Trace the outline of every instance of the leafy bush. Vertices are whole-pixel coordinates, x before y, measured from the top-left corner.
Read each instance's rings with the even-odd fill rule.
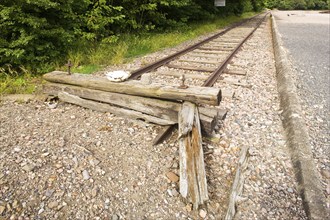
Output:
[[[248,10],[258,10],[262,8],[261,0],[236,0],[228,1],[225,8],[214,8],[214,0],[88,0],[1,0],[0,5],[0,67],[9,64],[18,71],[21,65],[34,72],[44,72],[59,64],[63,64],[70,55],[70,51],[81,47],[98,49],[105,45],[116,43],[121,36],[135,32],[167,31],[171,28],[188,28],[188,23],[210,19],[232,13],[239,15]],[[99,61],[107,58],[106,53],[104,58],[94,58]],[[119,54],[113,53],[114,58]],[[80,63],[80,59],[73,62]]]

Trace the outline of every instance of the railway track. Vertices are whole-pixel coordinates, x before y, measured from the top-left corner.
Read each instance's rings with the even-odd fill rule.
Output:
[[[267,17],[269,13],[265,13],[253,17],[244,21],[231,26],[224,30],[210,37],[175,53],[131,72],[131,75],[129,79],[138,79],[144,74],[148,73],[154,82],[161,75],[163,80],[165,76],[167,83],[173,85],[177,84],[182,87],[193,85],[212,87],[222,74],[227,71],[228,73],[227,67],[231,60],[244,44]],[[157,145],[168,138],[176,127],[175,125],[165,127],[163,131],[159,133],[153,144]]]

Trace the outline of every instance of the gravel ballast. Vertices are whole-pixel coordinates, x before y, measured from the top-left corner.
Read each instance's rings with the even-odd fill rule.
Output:
[[[206,206],[197,211],[192,211],[191,206],[180,199],[178,185],[178,146],[176,134],[167,142],[157,146],[152,146],[153,139],[162,127],[122,118],[108,113],[101,113],[60,102],[57,106],[46,104],[40,101],[30,101],[26,103],[7,101],[0,102],[0,171],[0,217],[7,219],[199,219],[221,219],[225,216],[241,150],[248,148],[249,159],[247,167],[243,173],[245,180],[242,193],[236,201],[236,219],[307,219],[299,196],[280,118],[281,111],[276,87],[274,59],[271,38],[270,23],[268,19],[245,44],[228,68],[244,71],[246,76],[224,75],[224,79],[238,80],[243,86],[236,85],[224,80],[219,80],[215,86],[225,90],[235,92],[234,98],[225,97],[220,107],[229,109],[228,116],[220,129],[214,134],[221,140],[217,143],[203,143],[210,200]],[[156,53],[136,60],[132,63],[108,69],[136,69],[144,60],[152,61],[162,56],[162,53]],[[180,80],[166,76],[151,81],[179,84]],[[187,83],[201,85],[199,80],[187,80]],[[183,47],[184,45],[164,51],[170,53]],[[169,71],[165,66],[157,71]]]

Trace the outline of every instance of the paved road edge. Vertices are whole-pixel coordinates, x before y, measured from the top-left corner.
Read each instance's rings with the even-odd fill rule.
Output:
[[[282,112],[282,121],[287,140],[287,146],[289,147],[292,161],[297,182],[298,182],[298,190],[303,202],[304,209],[309,219],[322,220],[327,218],[326,200],[322,190],[320,179],[317,173],[315,164],[313,158],[312,151],[309,144],[307,128],[303,118],[300,114],[302,112],[295,85],[291,76],[293,72],[292,71],[288,56],[285,49],[275,21],[274,16],[272,16],[272,27],[273,43],[275,58],[277,84]]]

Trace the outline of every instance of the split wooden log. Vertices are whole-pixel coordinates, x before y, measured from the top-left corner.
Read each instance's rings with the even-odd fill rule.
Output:
[[[196,105],[187,101],[182,104],[182,108],[179,113],[179,141],[180,163],[180,193],[182,197],[186,199],[193,204],[194,209],[198,209],[199,206],[203,204],[209,199],[208,195],[205,168],[203,155],[202,140],[201,130],[198,109]]]
[[[43,75],[44,79],[50,82],[60,83],[79,86],[88,88],[93,89],[111,92],[138,96],[159,98],[163,99],[172,100],[176,100],[190,101],[194,103],[200,104],[219,105],[221,98],[221,90],[216,88],[210,87],[189,87],[185,89],[178,88],[178,87],[155,84],[145,85],[131,81],[118,83],[112,82],[103,77],[94,76],[90,75],[78,74],[74,74],[68,75],[67,73],[58,71],[54,71]]]
[[[133,110],[125,109],[118,107],[112,106],[108,104],[96,102],[94,101],[83,99],[77,96],[69,94],[70,93],[64,92],[59,92],[58,96],[62,101],[77,105],[97,111],[104,112],[109,112],[114,114],[118,116],[121,116],[133,119],[141,119],[145,121],[161,125],[170,125],[175,124],[178,122],[159,118],[139,112]]]
[[[161,100],[157,99],[128,95],[116,93],[106,92],[98,90],[94,90],[86,88],[75,86],[56,83],[46,83],[43,88],[44,93],[55,96],[59,96],[59,93],[64,92],[85,99],[97,101],[92,105],[94,106],[99,104],[101,105],[103,104],[98,102],[108,103],[112,105],[119,106],[128,109],[140,112],[144,114],[156,117],[162,119],[177,123],[178,119],[178,113],[182,103],[171,101]],[[201,115],[201,121],[203,129],[209,133],[212,133],[216,124],[218,123],[219,117],[219,110],[215,110],[211,108],[200,107]]]
[[[177,122],[177,115],[181,104],[177,102],[171,101],[167,101],[156,99],[129,95],[116,93],[106,92],[103,91],[90,89],[82,87],[68,85],[62,84],[49,83],[45,84],[43,89],[45,93],[52,95],[57,96],[59,92],[66,92],[72,95],[78,96],[78,97],[91,100],[103,102],[122,107],[140,112],[146,114],[151,115],[163,119]]]

